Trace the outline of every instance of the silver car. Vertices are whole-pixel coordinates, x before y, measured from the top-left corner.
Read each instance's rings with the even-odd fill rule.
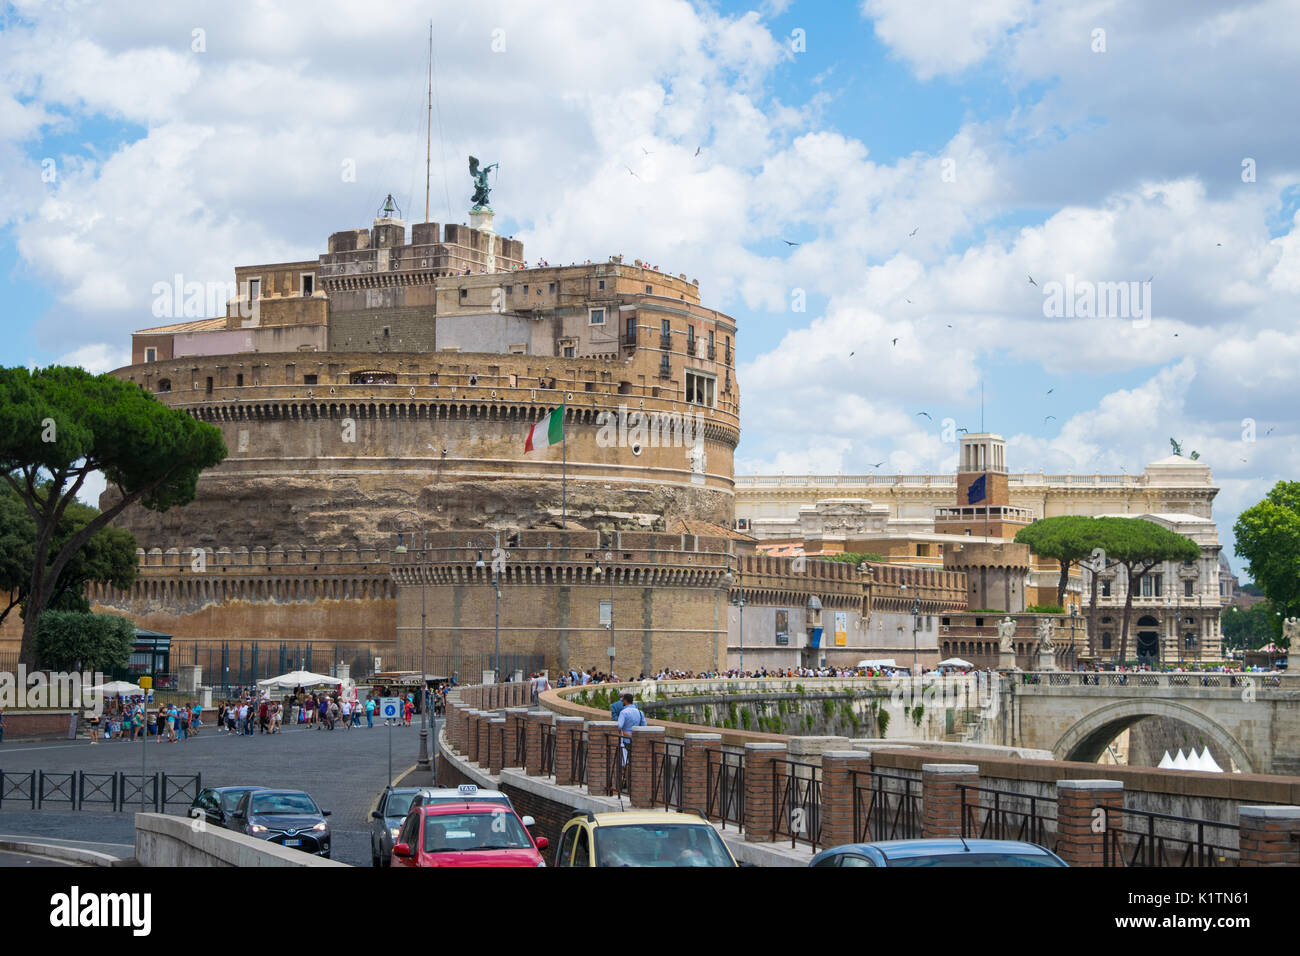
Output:
[[[411,808],[413,799],[422,792],[424,788],[412,787],[387,789],[380,798],[377,808],[371,814],[370,838],[372,867],[388,866],[396,837],[405,818]]]

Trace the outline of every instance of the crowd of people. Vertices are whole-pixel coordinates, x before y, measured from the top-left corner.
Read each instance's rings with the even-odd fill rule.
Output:
[[[202,724],[203,706],[197,702],[161,704],[156,707],[142,696],[125,697],[116,696],[104,702],[102,710],[89,713],[86,718],[87,735],[91,744],[98,744],[102,732],[104,741],[115,739],[122,741],[146,740],[151,737],[160,742],[182,742],[199,734]]]

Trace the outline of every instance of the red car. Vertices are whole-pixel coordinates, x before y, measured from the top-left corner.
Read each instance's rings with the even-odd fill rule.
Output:
[[[413,809],[405,820],[396,840],[391,857],[391,867],[545,867],[540,851],[549,846],[545,837],[534,838],[513,810],[503,805],[482,803],[427,804]]]

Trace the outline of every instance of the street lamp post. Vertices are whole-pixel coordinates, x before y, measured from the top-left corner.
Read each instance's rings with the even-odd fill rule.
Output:
[[[913,618],[913,675],[914,677],[919,673],[918,668],[918,635],[920,611],[920,602],[919,597],[913,599],[911,614]]]
[[[483,569],[486,565],[483,558],[483,547],[479,539],[489,540],[492,551],[491,581],[495,591],[494,656],[494,675],[496,683],[501,681],[499,636],[500,624],[500,608],[501,594],[498,561],[504,561],[506,554],[500,547],[500,538],[499,533],[492,535],[481,533],[471,541],[471,546],[477,549],[476,569]]]
[[[427,526],[417,513],[410,511],[402,511],[394,516],[394,521],[404,515],[410,515],[418,521],[421,532],[421,558],[419,570],[421,585],[421,628],[420,683],[421,695],[420,700],[421,722],[419,736],[419,749],[417,757],[417,768],[421,771],[428,771],[430,767],[428,744],[428,698],[426,658],[427,614],[427,575],[424,566],[427,560]],[[406,553],[406,547],[401,541],[399,531],[399,543],[395,549],[395,553]]]
[[[614,675],[615,651],[615,634],[614,593],[615,577],[613,567],[613,551],[606,551],[604,558],[604,565],[602,565],[600,558],[596,558],[595,574],[599,575],[606,573],[610,587],[609,638],[608,652],[610,676]]]

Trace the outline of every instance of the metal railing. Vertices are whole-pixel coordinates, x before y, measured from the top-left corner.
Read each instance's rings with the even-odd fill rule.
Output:
[[[51,773],[35,770],[16,773],[0,770],[0,809],[19,803],[32,810],[42,810],[49,804],[75,811],[98,807],[114,811],[136,810],[142,806],[164,813],[169,806],[189,806],[202,789],[201,774],[176,775],[159,771],[143,777],[122,772],[94,773],[79,771]]]
[[[772,826],[773,837],[789,835],[792,849],[799,841],[817,848],[821,841],[821,766],[786,760],[773,760],[771,764],[773,805]]]
[[[586,773],[589,739],[586,730],[580,733],[575,733],[570,736],[570,765],[573,769],[574,780],[580,785],[585,785],[587,777]]]
[[[1056,824],[1057,799],[1023,794],[1018,792],[970,785],[959,785],[961,804],[961,834],[963,838],[1022,841],[1037,844],[1056,852],[1060,839]]]
[[[1239,825],[1122,807],[1122,826],[1109,827],[1108,809],[1104,807],[1094,807],[1094,814],[1100,809],[1107,825],[1103,842],[1103,867],[1209,867],[1238,865],[1239,848],[1217,838],[1207,838],[1207,831],[1239,834]]]
[[[514,737],[513,762],[507,765],[513,767],[526,767],[526,721],[520,720],[516,725]]]
[[[542,724],[541,731],[541,776],[550,776],[554,774],[555,766],[556,738],[554,724]]]
[[[718,819],[724,831],[728,822],[739,828],[743,827],[744,811],[744,778],[745,770],[743,756],[721,750],[707,750],[706,755],[706,817],[710,820]]]
[[[875,771],[851,771],[853,788],[854,842],[869,842],[900,839],[919,839],[922,835],[921,808],[921,779]]]
[[[629,738],[618,735],[607,735],[604,750],[604,769],[605,793],[620,796],[628,792],[629,786],[629,770],[631,763],[632,742]]]
[[[663,740],[651,741],[651,806],[663,806],[667,809],[682,809],[682,765],[683,745],[678,742]]]

